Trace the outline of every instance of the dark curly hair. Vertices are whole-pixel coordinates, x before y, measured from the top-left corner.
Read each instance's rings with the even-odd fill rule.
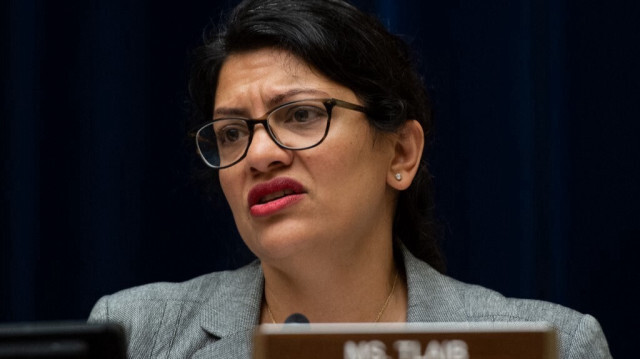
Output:
[[[431,106],[422,80],[415,68],[410,49],[404,41],[388,32],[376,18],[360,11],[344,0],[244,0],[233,10],[223,26],[207,35],[203,45],[195,51],[189,89],[194,108],[192,129],[211,119],[215,99],[218,77],[222,64],[230,54],[270,47],[286,50],[302,59],[328,78],[349,88],[356,94],[367,110],[368,119],[373,127],[382,132],[395,132],[409,119],[415,119],[421,124],[427,137],[432,127]],[[438,232],[434,217],[434,204],[432,192],[432,179],[424,158],[411,186],[399,194],[393,226],[394,239],[399,240],[415,255],[440,271],[444,271],[444,261],[439,247]],[[219,186],[217,171],[200,165],[197,176],[210,188]]]

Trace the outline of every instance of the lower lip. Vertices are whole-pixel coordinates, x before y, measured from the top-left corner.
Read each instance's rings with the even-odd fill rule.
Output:
[[[258,204],[251,206],[250,211],[251,215],[258,217],[263,217],[271,215],[292,205],[298,202],[303,198],[304,194],[293,194],[262,204]]]

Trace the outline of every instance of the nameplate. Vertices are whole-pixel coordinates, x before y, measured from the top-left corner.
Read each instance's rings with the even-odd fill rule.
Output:
[[[254,333],[253,359],[285,359],[289,358],[304,359],[488,359],[557,359],[557,352],[555,331],[546,323],[382,323],[378,324],[364,323],[348,324],[268,324],[259,326]]]

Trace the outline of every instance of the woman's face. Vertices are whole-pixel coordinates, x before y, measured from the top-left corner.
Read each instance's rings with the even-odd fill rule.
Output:
[[[282,259],[304,253],[315,255],[348,255],[349,251],[365,248],[371,239],[383,235],[390,239],[391,219],[395,192],[386,184],[394,147],[385,135],[376,136],[363,113],[335,106],[332,112],[330,129],[324,141],[316,147],[299,151],[285,150],[275,144],[262,125],[256,125],[253,140],[245,158],[233,166],[219,171],[220,184],[232,211],[240,234],[247,245],[262,261]],[[262,49],[228,56],[220,72],[214,107],[214,118],[229,116],[252,118],[259,118],[276,106],[291,101],[316,98],[335,98],[357,104],[361,104],[353,91],[319,74],[298,58],[284,51],[272,49]]]

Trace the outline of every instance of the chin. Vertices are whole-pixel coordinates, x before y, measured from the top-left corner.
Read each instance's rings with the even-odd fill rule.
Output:
[[[314,249],[317,249],[319,239],[315,240],[307,233],[301,231],[283,230],[271,230],[266,233],[262,233],[258,236],[252,236],[251,240],[245,242],[251,251],[259,258],[264,261],[283,260],[291,259],[302,256],[306,254],[314,252]]]

